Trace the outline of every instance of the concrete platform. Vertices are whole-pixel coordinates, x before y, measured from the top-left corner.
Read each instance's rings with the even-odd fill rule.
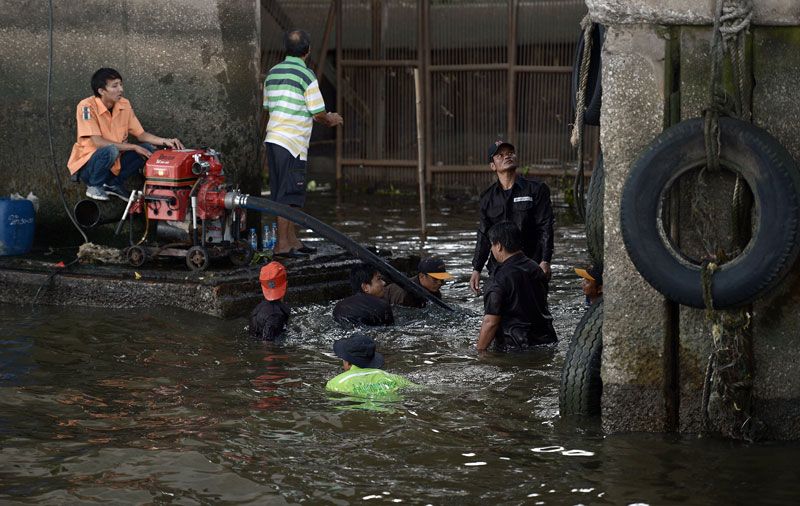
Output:
[[[35,304],[119,308],[173,307],[224,318],[246,315],[262,297],[258,277],[261,265],[235,268],[221,262],[205,271],[197,273],[189,271],[182,262],[148,263],[138,268],[126,265],[73,264],[65,268],[54,267],[58,261],[29,256],[0,257],[0,302],[16,304]],[[286,266],[289,284],[286,300],[291,304],[322,303],[347,296],[351,293],[348,281],[350,267],[359,261],[336,246],[320,245],[318,253],[303,259],[278,259]],[[390,258],[383,252],[377,252],[400,271],[412,274],[420,258],[412,256]]]

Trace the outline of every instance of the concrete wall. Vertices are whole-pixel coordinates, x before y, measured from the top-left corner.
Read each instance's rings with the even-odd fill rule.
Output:
[[[619,200],[630,166],[640,153],[662,130],[670,118],[664,118],[670,98],[669,78],[673,62],[679,71],[680,120],[698,116],[707,105],[708,92],[711,9],[714,2],[629,0],[586,0],[593,17],[609,26],[603,52],[603,106],[601,122],[601,139],[606,167],[605,235],[606,281],[603,365],[603,426],[609,432],[679,430],[685,432],[700,432],[703,383],[711,345],[710,328],[702,311],[682,307],[668,318],[668,303],[641,278],[626,253],[619,228]],[[800,273],[798,265],[777,288],[752,306],[755,364],[753,394],[753,415],[764,423],[763,437],[774,439],[800,439],[800,346],[796,343],[800,327],[800,294],[796,288]],[[756,3],[749,66],[756,84],[753,93],[753,122],[773,134],[800,162],[800,92],[796,84],[800,75],[800,8],[790,0],[767,0]],[[697,248],[697,237],[692,235],[688,217],[682,210],[680,220],[681,248]],[[671,398],[671,368],[677,367],[678,381],[676,398]],[[676,328],[679,346],[670,351],[669,337]],[[730,203],[718,203],[721,209],[729,209]]]
[[[260,105],[258,70],[260,35],[258,2],[251,0],[127,0],[115,2],[100,0],[53,0],[52,136],[56,167],[65,178],[68,174],[65,165],[75,138],[75,109],[78,101],[92,94],[89,83],[92,73],[99,67],[113,67],[122,74],[126,93],[145,129],[160,136],[178,136],[188,147],[210,146],[222,152],[226,171],[246,192],[260,189],[257,160],[259,143],[258,120]],[[37,218],[38,243],[75,243],[80,236],[72,232],[60,202],[50,157],[46,115],[48,68],[48,1],[0,0],[0,70],[0,119],[2,166],[0,194],[34,191],[43,203]],[[83,186],[65,182],[67,199],[71,206],[82,194]]]

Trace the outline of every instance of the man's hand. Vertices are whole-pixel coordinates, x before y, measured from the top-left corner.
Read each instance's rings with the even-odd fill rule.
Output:
[[[546,261],[542,261],[539,265],[542,270],[544,273],[548,281],[550,281],[552,274],[550,263]]]
[[[328,126],[333,127],[338,126],[343,124],[343,117],[339,114],[335,112],[329,112],[331,113],[327,113],[328,122]]]
[[[322,111],[322,112],[315,114],[313,117],[314,120],[321,123],[326,126],[331,127],[339,126],[343,124],[343,119],[341,115],[337,113],[333,112],[326,112]]]
[[[135,152],[141,156],[145,158],[149,158],[152,154],[149,150],[138,144],[131,144],[132,148],[130,149]]]
[[[169,138],[171,139],[163,138],[161,144],[170,148],[175,149],[184,149],[184,146],[179,139],[175,138]]]
[[[471,276],[469,283],[470,288],[475,295],[480,295],[481,292],[480,287],[480,272],[473,270]]]

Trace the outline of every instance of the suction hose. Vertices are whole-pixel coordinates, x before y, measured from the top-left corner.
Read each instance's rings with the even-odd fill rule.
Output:
[[[224,204],[226,209],[232,210],[238,207],[251,210],[270,213],[280,216],[305,228],[309,228],[322,237],[338,245],[353,255],[374,266],[407,291],[419,297],[424,298],[441,307],[450,311],[455,311],[453,308],[420,286],[412,282],[402,273],[378,256],[332,227],[298,209],[258,197],[254,197],[236,192],[230,192],[225,195]]]

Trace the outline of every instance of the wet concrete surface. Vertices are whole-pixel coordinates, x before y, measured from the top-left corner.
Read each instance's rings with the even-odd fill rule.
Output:
[[[4,288],[0,293],[0,302],[8,303],[117,308],[144,308],[173,307],[224,318],[239,316],[248,312],[262,298],[258,278],[262,263],[243,267],[234,267],[222,260],[205,271],[191,272],[182,261],[168,259],[151,261],[140,267],[125,265],[67,263],[66,267],[56,267],[57,262],[34,254],[14,257],[0,257],[0,283]],[[305,258],[291,259],[277,258],[286,268],[290,282],[286,299],[291,304],[322,303],[349,295],[351,291],[348,280],[350,267],[360,261],[335,245],[319,244],[317,253]],[[412,255],[385,256],[389,263],[400,271],[412,273],[420,257]],[[74,252],[61,255],[75,257]],[[392,252],[378,252],[387,255]]]

